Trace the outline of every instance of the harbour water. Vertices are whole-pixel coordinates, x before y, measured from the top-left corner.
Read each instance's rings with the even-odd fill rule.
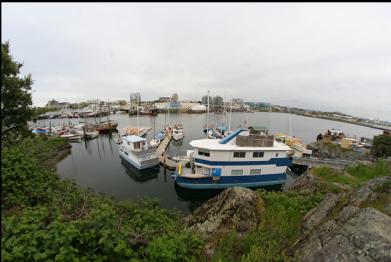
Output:
[[[217,192],[190,192],[176,187],[172,176],[172,171],[160,167],[153,171],[142,173],[135,171],[121,161],[118,152],[118,145],[114,143],[114,139],[118,137],[118,133],[104,134],[93,140],[72,144],[71,154],[57,164],[58,174],[63,178],[73,178],[80,186],[121,199],[136,199],[142,197],[150,197],[157,198],[163,207],[180,209],[183,213],[188,213]],[[281,133],[300,137],[305,144],[312,142],[316,139],[316,135],[332,128],[339,129],[349,136],[368,137],[382,133],[381,130],[334,121],[281,113],[257,112],[259,113],[232,113],[231,127],[235,128],[241,125],[246,121],[249,125],[258,125],[267,127],[272,134]],[[191,140],[204,138],[205,134],[201,131],[206,122],[206,114],[181,114],[181,119],[184,129],[184,140],[177,142],[172,140],[166,152],[172,156],[185,155],[187,150],[192,148],[188,145]],[[178,114],[158,114],[158,116],[139,116],[139,126],[156,127],[147,134],[147,138],[151,139],[166,124],[176,124],[179,119]],[[119,129],[124,127],[137,125],[136,117],[118,113],[110,116],[110,119],[117,120]],[[228,122],[228,115],[210,113],[209,123]],[[52,126],[69,121],[62,119],[53,119],[49,120],[38,120],[37,125],[49,125],[50,120]],[[94,118],[86,121],[95,122]],[[76,122],[77,118],[69,120]]]

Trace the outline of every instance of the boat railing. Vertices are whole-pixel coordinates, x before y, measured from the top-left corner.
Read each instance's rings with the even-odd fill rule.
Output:
[[[274,136],[272,135],[256,135],[244,136],[238,135],[236,138],[236,145],[240,147],[273,147],[274,140]]]

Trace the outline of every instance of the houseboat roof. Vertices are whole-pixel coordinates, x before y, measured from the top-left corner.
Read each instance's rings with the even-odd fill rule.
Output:
[[[135,142],[146,141],[146,139],[139,136],[133,135],[128,135],[127,137],[126,135],[126,140],[129,142],[133,143]]]
[[[199,148],[211,150],[222,151],[256,151],[260,150],[267,151],[277,151],[275,150],[281,151],[290,150],[292,149],[288,146],[282,143],[275,141],[273,142],[273,146],[271,147],[241,147],[231,143],[223,144],[220,143],[220,139],[201,139],[199,140],[194,140],[190,142],[190,145],[195,148]]]

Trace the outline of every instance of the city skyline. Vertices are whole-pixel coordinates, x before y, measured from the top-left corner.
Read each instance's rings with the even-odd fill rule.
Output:
[[[31,73],[34,80],[33,105],[42,106],[50,100],[73,102],[99,98],[103,100],[128,100],[130,92],[140,92],[145,101],[176,93],[183,99],[200,100],[210,89],[212,97],[219,95],[225,100],[238,97],[250,102],[263,101],[278,105],[325,111],[337,111],[361,117],[391,120],[391,49],[391,19],[388,15],[391,11],[391,5],[363,3],[274,4],[270,3],[214,3],[166,4],[104,3],[86,4],[2,3],[2,40],[10,42],[11,53],[16,61],[23,62],[22,74]]]

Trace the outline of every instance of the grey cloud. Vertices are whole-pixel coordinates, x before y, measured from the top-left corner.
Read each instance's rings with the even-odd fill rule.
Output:
[[[391,39],[391,5],[386,3],[358,3],[354,4],[324,3],[317,4],[293,3],[143,3],[46,4],[8,3],[2,5],[2,40],[10,39],[12,52],[18,61],[24,61],[23,73],[32,73],[35,82],[33,100],[36,105],[43,105],[50,99],[78,101],[94,98],[127,99],[130,92],[141,91],[143,99],[151,99],[177,92],[181,98],[198,99],[209,89],[215,95],[238,96],[250,101],[267,101],[305,108],[343,111],[353,115],[391,120]]]

